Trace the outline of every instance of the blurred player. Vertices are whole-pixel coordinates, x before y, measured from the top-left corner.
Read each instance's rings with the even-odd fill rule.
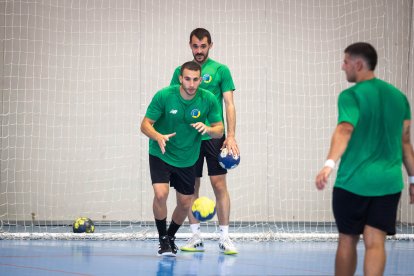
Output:
[[[342,67],[348,81],[357,84],[341,92],[338,101],[338,124],[333,134],[329,151],[325,165],[316,177],[316,186],[319,190],[323,190],[337,161],[341,159],[333,192],[333,211],[339,234],[335,265],[335,275],[354,275],[357,263],[357,253],[356,249],[360,234],[362,233],[365,247],[364,275],[383,275],[386,261],[385,243],[386,235],[394,235],[396,231],[396,221],[397,209],[403,187],[402,162],[410,176],[409,181],[410,204],[414,203],[414,154],[410,139],[410,126],[411,112],[406,96],[393,86],[375,77],[374,72],[377,62],[377,52],[369,43],[356,43],[347,47],[344,52],[344,61]]]

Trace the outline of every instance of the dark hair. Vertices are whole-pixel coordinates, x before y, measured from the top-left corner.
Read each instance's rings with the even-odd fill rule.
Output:
[[[346,53],[350,55],[351,56],[357,56],[362,58],[367,62],[368,66],[371,71],[374,71],[377,64],[378,57],[375,49],[371,44],[363,42],[358,42],[348,46],[344,51]]]
[[[180,72],[181,77],[183,74],[184,69],[187,69],[193,71],[199,71],[201,75],[201,66],[197,63],[194,61],[187,61],[189,62],[185,62],[181,67]]]
[[[208,44],[211,44],[211,36],[208,30],[207,30],[203,28],[197,28],[193,30],[190,35],[190,43],[193,36],[195,36],[200,40],[201,40],[205,37],[207,37],[207,40]]]

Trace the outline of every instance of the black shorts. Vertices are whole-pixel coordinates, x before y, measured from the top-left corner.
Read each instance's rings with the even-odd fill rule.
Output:
[[[218,161],[218,156],[221,151],[221,148],[225,140],[224,135],[222,138],[216,139],[202,140],[199,158],[196,163],[195,166],[196,177],[202,177],[203,168],[204,162],[204,158],[206,159],[208,171],[208,176],[222,175],[227,173],[227,170],[221,167]]]
[[[381,196],[370,197],[364,196],[360,196],[340,188],[333,188],[333,195],[332,206],[337,228],[340,233],[351,235],[358,235],[363,233],[365,225],[371,226],[387,233],[387,235],[394,235],[396,232],[396,220],[397,210],[401,194],[401,192],[396,194]]]
[[[190,167],[181,168],[170,165],[159,158],[150,154],[149,157],[150,172],[152,184],[157,183],[170,183],[170,186],[175,188],[176,191],[182,194],[186,195],[190,195],[194,194],[195,176],[194,165]]]

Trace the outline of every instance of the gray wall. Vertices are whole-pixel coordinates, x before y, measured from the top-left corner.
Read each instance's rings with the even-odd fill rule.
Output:
[[[227,176],[232,200],[231,220],[242,222],[269,221],[332,221],[330,204],[332,184],[323,192],[316,191],[313,181],[325,158],[336,121],[336,99],[341,90],[349,86],[340,70],[344,48],[354,41],[368,41],[377,48],[380,58],[377,75],[401,88],[414,105],[413,8],[413,0],[292,0],[268,0],[156,1],[148,0],[64,1],[16,1],[0,1],[0,25],[2,64],[0,68],[2,93],[1,100],[1,152],[0,220],[13,223],[18,220],[31,220],[33,215],[39,222],[69,220],[81,215],[97,220],[152,221],[152,190],[148,169],[148,139],[140,133],[139,126],[149,102],[155,92],[168,85],[175,67],[192,58],[188,43],[190,30],[200,26],[211,30],[214,44],[209,56],[230,66],[236,86],[235,99],[237,111],[237,139],[242,153],[240,166]],[[414,214],[403,194],[400,216],[404,222],[414,222]],[[202,194],[213,197],[208,179],[203,178]],[[169,207],[175,204],[175,192],[171,189]]]

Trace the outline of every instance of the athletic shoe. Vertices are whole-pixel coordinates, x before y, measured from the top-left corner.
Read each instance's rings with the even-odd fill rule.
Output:
[[[168,236],[161,236],[159,239],[159,245],[158,256],[172,256],[174,257],[175,255],[172,250],[171,247],[170,242]]]
[[[187,242],[184,246],[180,247],[181,252],[182,251],[193,252],[204,252],[204,246],[203,241],[199,235],[200,234],[194,234]]]
[[[237,249],[229,237],[225,237],[227,238],[220,238],[219,245],[219,249],[220,247],[221,252],[227,255],[231,255],[236,254],[238,253]]]
[[[174,254],[176,254],[178,252],[178,248],[175,243],[175,238],[176,240],[175,236],[171,237],[172,236],[168,236],[170,244],[171,249]]]

